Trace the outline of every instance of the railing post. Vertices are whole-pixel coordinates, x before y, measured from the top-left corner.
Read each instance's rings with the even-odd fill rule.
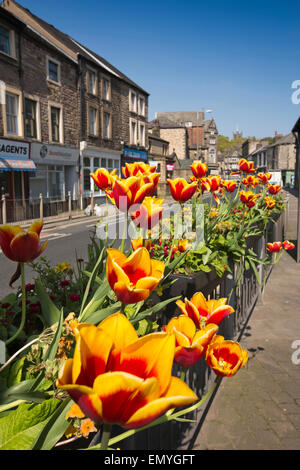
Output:
[[[82,212],[83,208],[83,196],[84,195],[80,194],[80,209]]]
[[[6,224],[7,222],[7,218],[6,201],[6,197],[3,193],[2,198],[2,218],[3,224]]]
[[[72,206],[71,197],[71,193],[69,190],[68,195],[68,207],[69,219],[72,219]]]
[[[41,192],[39,196],[40,200],[40,220],[43,220],[43,196]]]
[[[263,304],[263,296],[262,296],[264,284],[265,282],[264,278],[264,274],[266,275],[264,272],[264,266],[263,264],[259,264],[257,268],[258,274],[259,276],[260,286],[258,286],[258,295],[257,304],[259,305]],[[265,255],[266,248],[266,244],[265,235],[263,235],[259,238],[257,246],[258,253],[257,254],[259,259],[263,259]]]
[[[92,190],[91,195],[91,214],[93,217],[94,213],[94,193]]]

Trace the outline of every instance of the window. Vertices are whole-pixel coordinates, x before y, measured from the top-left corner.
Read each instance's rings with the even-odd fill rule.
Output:
[[[99,167],[106,168],[110,173],[113,169],[117,169],[117,174],[121,173],[120,172],[120,159],[110,158],[88,157],[83,157],[83,190],[85,193],[89,193],[93,190],[97,196],[104,196],[105,192],[100,190],[94,182],[90,175],[91,173],[96,171]]]
[[[143,116],[145,116],[145,100],[143,96],[139,96],[138,104],[139,106],[139,114]]]
[[[136,113],[137,111],[137,96],[135,92],[131,90],[130,89],[129,98],[129,110]]]
[[[93,71],[92,70],[88,70],[87,73],[87,86],[88,92],[94,95],[96,95],[96,73]]]
[[[132,120],[130,120],[130,143],[134,145],[137,143],[137,125],[136,121]]]
[[[61,109],[56,107],[51,106],[50,117],[51,115],[51,134],[52,142],[60,142],[61,138],[60,131],[60,125]]]
[[[19,96],[14,94],[8,93],[6,93],[6,118],[7,134],[18,135],[19,135],[18,110],[19,112]]]
[[[104,112],[103,115],[103,138],[107,139],[111,138],[111,117],[109,113]]]
[[[145,145],[145,125],[140,123],[139,126],[139,145],[144,147]]]
[[[25,136],[31,138],[37,138],[37,102],[33,100],[25,98],[25,111],[24,115],[25,121]]]
[[[10,33],[7,29],[1,26],[0,27],[0,51],[5,53],[9,55],[11,55]]]
[[[46,59],[47,65],[47,76],[48,80],[49,80],[56,83],[60,83],[60,63],[55,60],[51,58],[47,57],[47,61]]]
[[[91,107],[89,107],[89,134],[94,136],[97,135],[97,111],[95,108]]]
[[[110,96],[110,81],[107,79],[103,79],[102,84],[103,82],[103,99],[107,101],[110,101],[111,97]]]

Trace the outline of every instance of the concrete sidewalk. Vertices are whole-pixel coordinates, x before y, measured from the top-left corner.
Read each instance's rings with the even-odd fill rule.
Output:
[[[195,450],[300,450],[300,264],[295,262],[294,252],[285,252],[280,261],[273,269],[267,284],[262,303],[256,306],[250,318],[240,343],[250,353],[247,365],[231,378],[223,379],[193,446]],[[295,241],[297,199],[290,194],[289,221],[287,238]]]

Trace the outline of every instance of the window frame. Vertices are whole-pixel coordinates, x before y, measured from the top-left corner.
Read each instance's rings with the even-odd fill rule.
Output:
[[[24,125],[22,115],[23,117],[23,97],[21,91],[12,87],[6,85],[4,89],[4,94],[5,98],[4,103],[2,103],[3,128],[3,135],[7,137],[24,137]],[[7,108],[6,97],[7,94],[17,96],[18,100],[17,109],[17,127],[18,125],[17,133],[12,133],[8,132],[7,112]]]
[[[99,112],[97,107],[90,104],[88,104],[87,107],[87,132],[90,137],[98,137],[99,135]],[[92,109],[95,111],[95,133],[91,133],[91,123],[90,118],[91,114],[90,113]]]
[[[41,122],[40,105],[40,101],[39,97],[25,93],[24,94],[24,137],[37,141],[41,141]],[[28,100],[32,101],[36,103],[36,137],[31,137],[26,135],[26,127],[25,123],[26,115],[25,117],[26,109],[26,100]]]
[[[130,118],[129,123],[130,123],[129,130],[129,136],[130,144],[133,145],[137,145],[137,141],[138,127],[137,120],[132,118]],[[132,137],[134,137],[132,133],[132,124],[135,123],[135,139]]]
[[[138,126],[139,132],[138,138],[139,144],[141,147],[145,147],[146,141],[146,126],[144,122],[139,122]],[[144,129],[143,134],[143,138],[141,141],[141,127],[145,128]]]
[[[47,55],[46,58],[46,71],[47,81],[49,81],[49,82],[57,85],[61,85],[61,63],[57,60],[52,57]],[[50,78],[49,73],[49,62],[53,62],[52,63],[57,65],[57,73],[58,79],[57,81]]]
[[[137,108],[138,104],[137,103],[138,99],[138,95],[134,90],[130,89],[129,92],[129,111],[133,112],[133,113],[137,114]],[[132,103],[132,95],[136,96],[135,97],[135,103],[133,107]]]
[[[102,74],[101,79],[101,94],[102,100],[106,101],[107,102],[111,102],[111,78],[106,75]],[[104,82],[107,82],[108,84],[108,97],[105,97],[104,94]]]
[[[91,67],[89,66],[87,66],[86,75],[86,82],[87,92],[92,95],[95,96],[99,95],[98,94],[97,92],[98,88],[98,82],[97,71]],[[94,89],[92,92],[89,88],[89,74],[93,74],[95,78],[94,85]]]
[[[6,55],[4,56],[10,57],[16,59],[16,55],[15,38],[15,31],[8,26],[0,22],[0,28],[8,32],[9,48],[9,52],[1,51],[0,49],[0,53]]]
[[[102,111],[102,138],[105,140],[111,140],[112,138],[112,113],[109,111],[105,109],[103,110]],[[108,136],[105,135],[105,115],[109,116],[108,131]]]
[[[138,95],[138,114],[141,116],[145,117],[146,103],[145,97],[142,95]],[[141,111],[140,101],[144,102],[143,103],[142,109]]]
[[[58,103],[52,102],[48,102],[48,108],[49,138],[49,143],[56,144],[64,144],[64,139],[63,124],[64,123],[63,116],[63,105]],[[51,108],[56,108],[60,110],[59,117],[59,140],[57,141],[52,139],[53,134],[52,129]]]

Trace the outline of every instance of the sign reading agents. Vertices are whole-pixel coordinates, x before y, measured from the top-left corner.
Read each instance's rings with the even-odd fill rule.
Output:
[[[25,160],[29,159],[30,155],[30,145],[28,142],[16,141],[4,139],[0,139],[0,157],[5,158],[11,158],[21,160]]]

